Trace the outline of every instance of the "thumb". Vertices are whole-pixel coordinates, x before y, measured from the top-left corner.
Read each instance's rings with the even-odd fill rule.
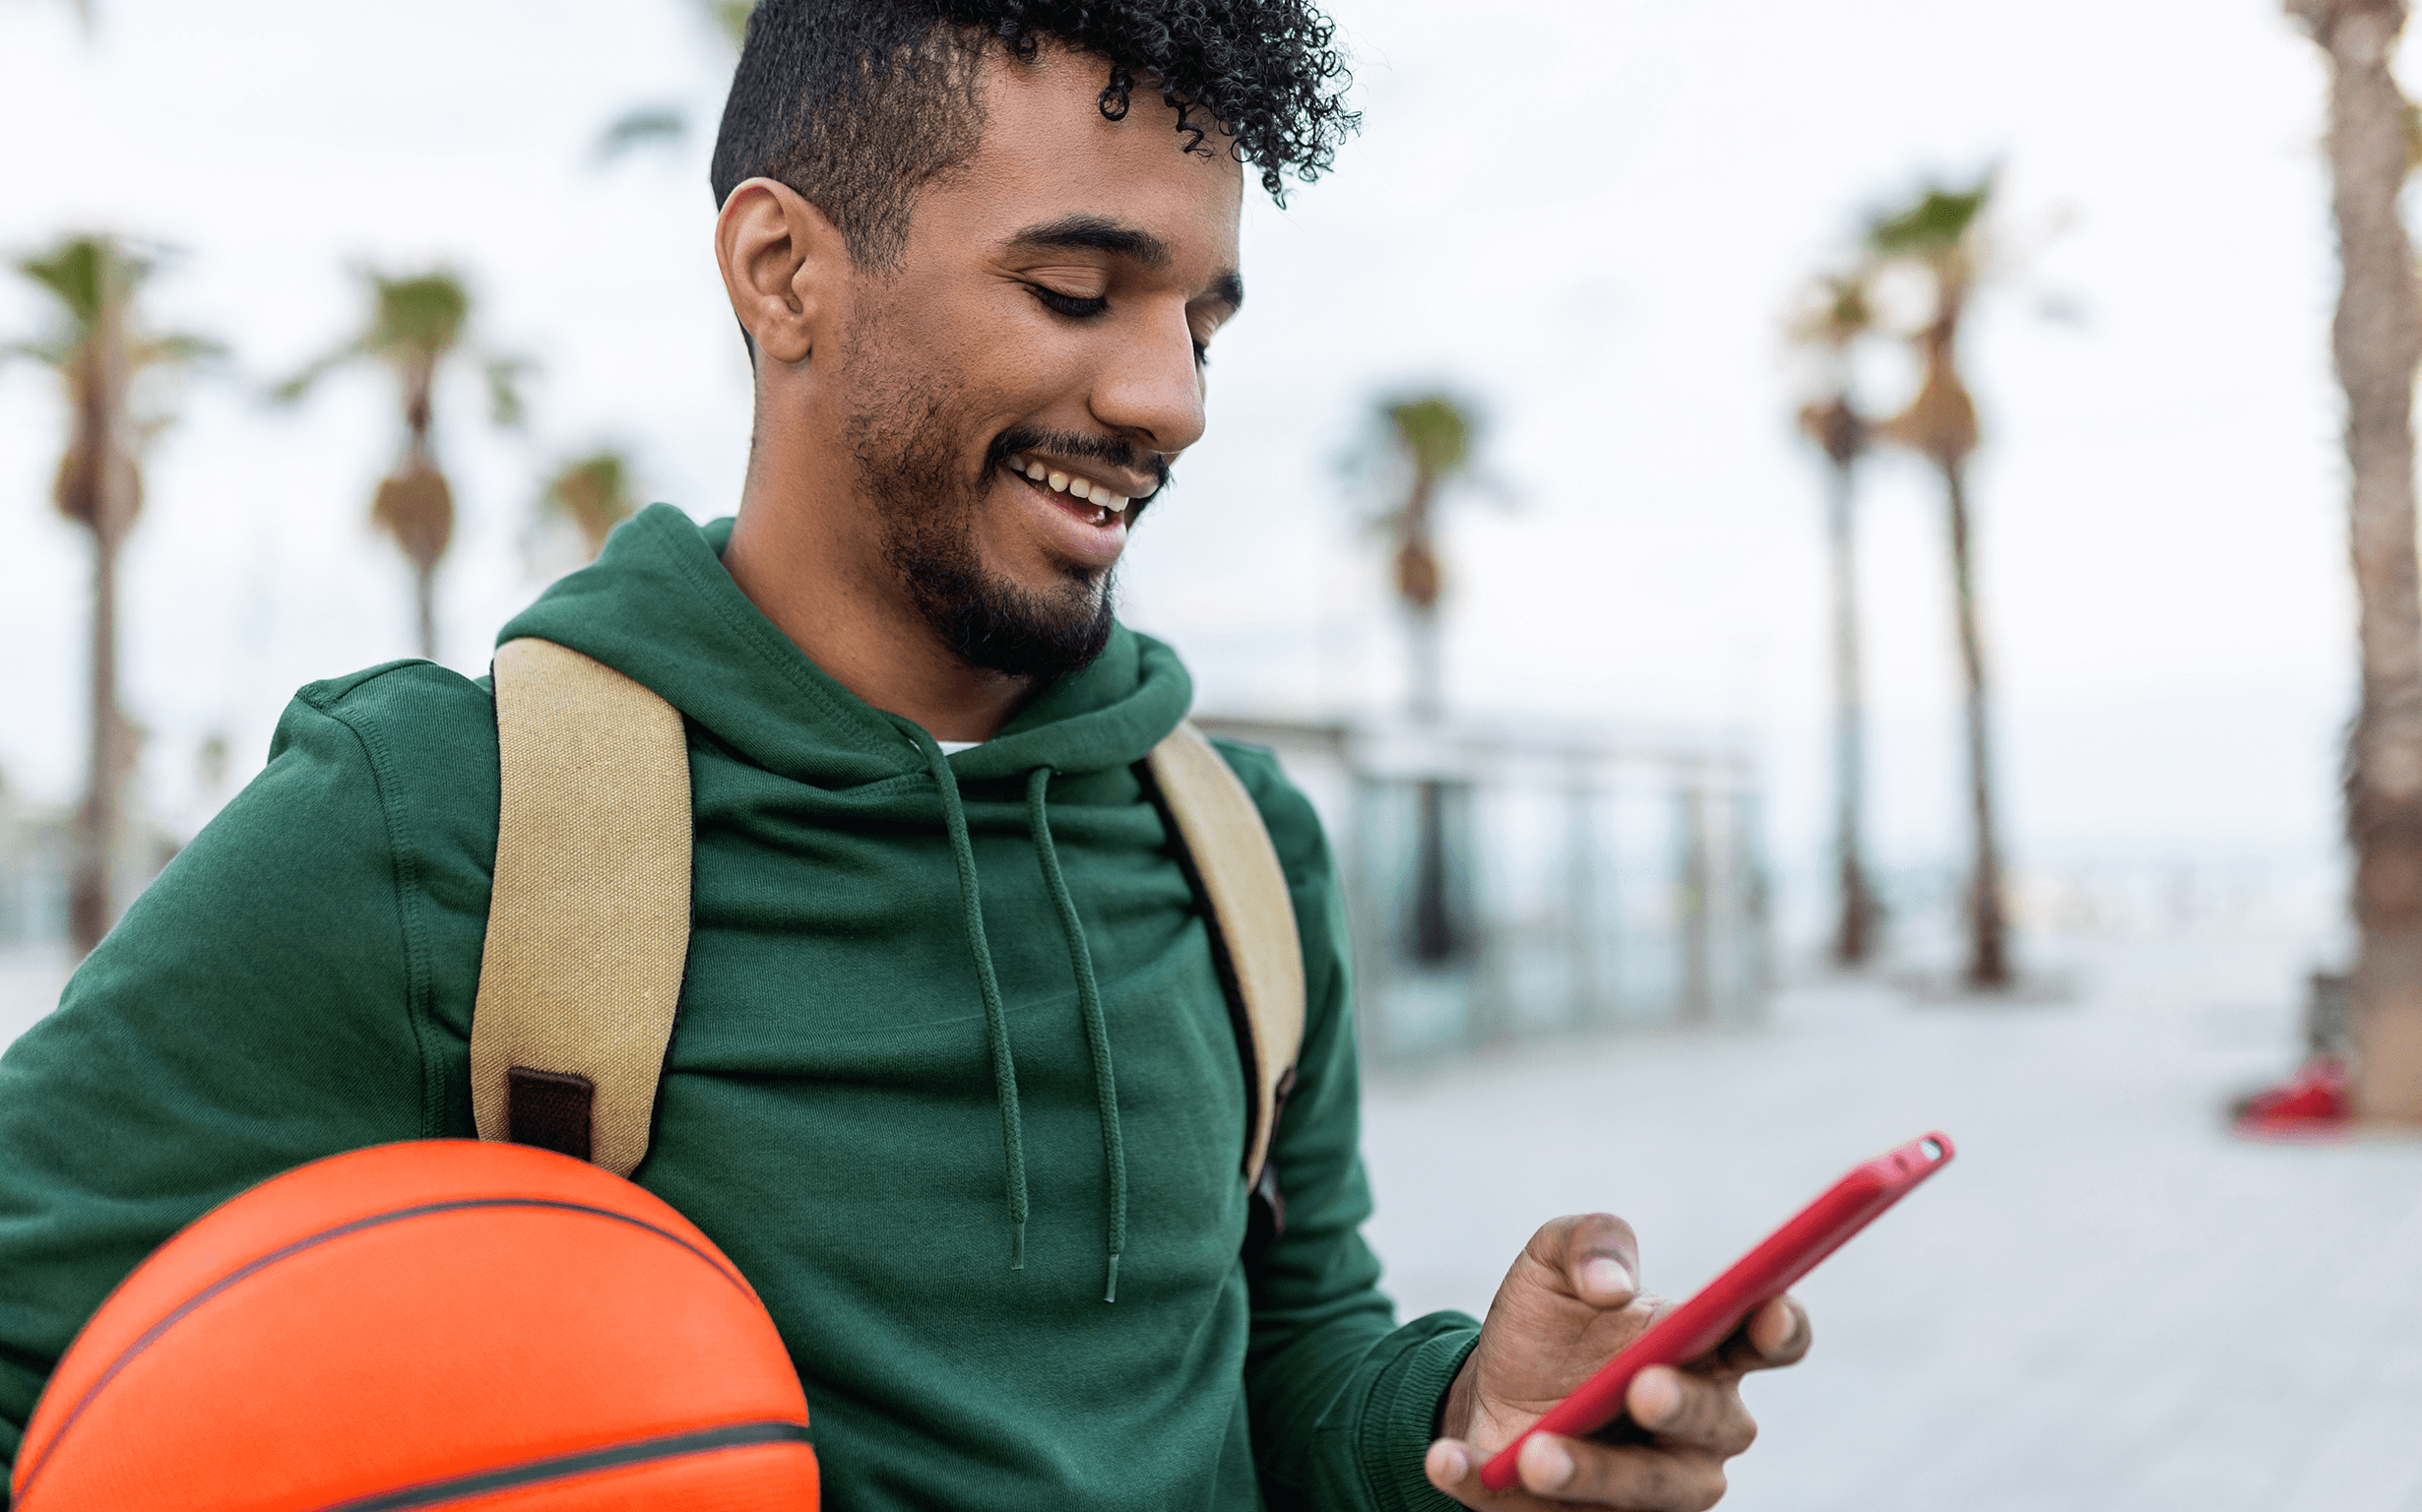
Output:
[[[1610,1213],[1597,1213],[1561,1218],[1537,1230],[1529,1247],[1532,1259],[1557,1278],[1570,1293],[1591,1306],[1610,1310],[1627,1305],[1639,1291],[1638,1243],[1629,1224]]]

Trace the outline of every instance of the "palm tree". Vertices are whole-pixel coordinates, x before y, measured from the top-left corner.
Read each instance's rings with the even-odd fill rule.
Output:
[[[1392,567],[1396,594],[1407,610],[1412,642],[1409,710],[1417,722],[1434,723],[1442,711],[1436,617],[1443,582],[1434,536],[1434,513],[1444,488],[1464,479],[1471,466],[1475,424],[1471,410],[1462,401],[1444,394],[1434,393],[1383,401],[1378,413],[1389,443],[1408,471],[1404,502],[1373,522],[1393,538]]]
[[[1796,341],[1816,351],[1822,361],[1821,394],[1799,411],[1801,430],[1821,449],[1831,467],[1827,516],[1832,598],[1835,810],[1834,842],[1839,909],[1833,943],[1834,960],[1847,968],[1864,964],[1872,950],[1880,911],[1863,859],[1864,719],[1853,506],[1856,463],[1870,445],[1873,426],[1854,407],[1849,393],[1851,349],[1876,327],[1864,271],[1820,279],[1810,312],[1793,328]]]
[[[568,519],[582,535],[590,561],[598,557],[611,530],[636,511],[637,499],[631,488],[627,458],[619,450],[606,449],[565,464],[546,484],[540,501],[541,513]]]
[[[133,302],[158,263],[108,234],[68,235],[45,253],[19,260],[17,269],[54,297],[59,320],[48,339],[10,346],[9,354],[35,357],[58,372],[70,406],[70,434],[53,485],[55,507],[92,535],[94,573],[90,666],[90,763],[87,791],[78,819],[70,896],[70,939],[80,955],[96,946],[115,916],[109,877],[122,829],[124,787],[133,767],[134,733],[119,705],[117,665],[118,561],[142,506],[141,454],[167,421],[156,399],[136,392],[142,374],[184,366],[220,351],[216,345],[195,336],[150,334],[136,316]]]
[[[329,371],[361,358],[386,364],[397,378],[405,431],[399,463],[377,488],[371,511],[372,524],[396,541],[414,571],[419,654],[433,661],[437,656],[434,599],[434,577],[451,541],[455,516],[452,489],[438,464],[432,440],[434,387],[440,370],[465,347],[471,300],[460,277],[443,269],[395,279],[366,270],[362,276],[371,297],[371,316],[365,330],[274,389],[273,397],[283,403],[296,403]],[[517,382],[523,363],[491,357],[486,364],[492,419],[501,426],[518,424],[522,413]]]
[[[2330,58],[2331,82],[2327,143],[2343,277],[2332,336],[2335,367],[2347,400],[2344,443],[2350,470],[2349,524],[2358,604],[2361,702],[2348,737],[2343,769],[2348,839],[2354,854],[2353,904],[2361,950],[2351,984],[2356,1056],[2351,1087],[2355,1110],[2364,1115],[2422,1121],[2422,599],[2417,593],[2415,448],[2411,417],[2417,362],[2422,362],[2422,297],[2396,201],[2413,162],[2410,109],[2390,73],[2390,61],[2407,13],[2403,0],[2287,0],[2286,9]]]
[[[1980,440],[1975,406],[1956,364],[1956,340],[1982,261],[1982,214],[1993,193],[1993,174],[1962,191],[1930,186],[1905,210],[1879,219],[1869,227],[1869,248],[1880,260],[1909,264],[1928,274],[1935,297],[1931,319],[1911,338],[1923,364],[1920,389],[1908,407],[1881,426],[1881,435],[1922,455],[1941,472],[1945,491],[1958,641],[1965,683],[1965,725],[1973,831],[1973,862],[1969,892],[1971,947],[1966,978],[1973,987],[2005,986],[2010,979],[1990,761],[1988,680],[1975,598],[1970,513],[1965,488],[1965,469]]]
[[[1433,392],[1381,401],[1376,417],[1388,447],[1402,465],[1406,481],[1402,503],[1372,521],[1392,541],[1391,564],[1395,593],[1405,608],[1410,641],[1409,711],[1416,724],[1434,725],[1443,713],[1438,613],[1444,579],[1434,540],[1434,516],[1447,488],[1470,480],[1477,422],[1470,405],[1448,394]],[[1460,887],[1450,871],[1447,844],[1447,783],[1434,777],[1419,782],[1410,953],[1416,961],[1435,965],[1454,960],[1466,949]]]

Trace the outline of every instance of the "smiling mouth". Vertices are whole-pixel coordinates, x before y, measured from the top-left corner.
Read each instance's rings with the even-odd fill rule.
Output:
[[[1013,475],[1056,496],[1072,512],[1097,527],[1108,527],[1124,521],[1131,499],[1115,491],[1111,486],[1053,467],[1021,454],[1012,454],[1002,465]],[[1091,506],[1090,517],[1085,512],[1086,506]]]

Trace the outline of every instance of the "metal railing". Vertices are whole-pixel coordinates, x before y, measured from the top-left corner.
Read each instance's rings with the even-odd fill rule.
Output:
[[[1753,766],[1742,753],[1716,746],[1637,744],[1475,725],[1422,727],[1206,717],[1197,721],[1209,732],[1271,747],[1321,814],[1339,855],[1358,965],[1358,1034],[1370,1060],[1407,1061],[1499,1043],[1624,1028],[1753,1021],[1761,1012],[1769,972],[1766,875],[1756,843],[1757,791]]]
[[[54,945],[67,939],[70,838],[66,819],[56,816],[31,817],[0,804],[0,947]]]

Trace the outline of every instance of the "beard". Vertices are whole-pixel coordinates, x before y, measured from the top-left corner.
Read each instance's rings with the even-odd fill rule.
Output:
[[[1105,651],[1114,628],[1115,573],[1070,566],[1055,585],[1037,591],[1006,580],[986,567],[975,531],[988,494],[1010,453],[1044,445],[1043,434],[1020,427],[1003,432],[987,446],[981,471],[971,478],[964,471],[965,423],[944,395],[924,393],[890,398],[851,416],[846,430],[861,493],[879,509],[885,558],[918,610],[951,653],[969,666],[1024,679],[1046,679],[1084,669]],[[1121,445],[1086,439],[1083,451],[1100,456]],[[904,431],[898,428],[902,415],[917,416]]]

